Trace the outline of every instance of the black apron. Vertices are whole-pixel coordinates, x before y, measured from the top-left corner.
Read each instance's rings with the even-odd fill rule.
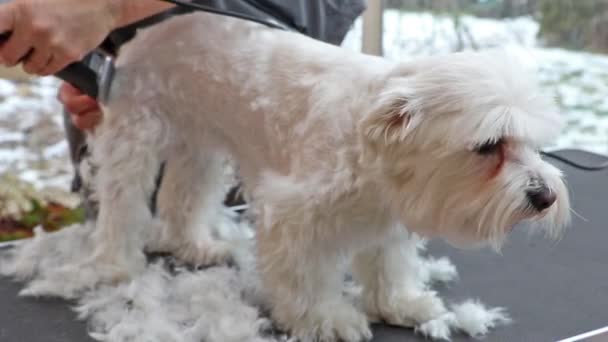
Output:
[[[337,45],[341,43],[354,21],[365,10],[365,0],[224,0],[194,0],[193,2],[212,8],[248,15],[263,20],[272,20],[277,21],[294,30],[318,40]],[[109,40],[114,46],[119,46],[133,37],[137,28],[153,24],[173,15],[177,15],[192,12],[190,8],[176,7],[168,11],[117,30],[110,35]]]

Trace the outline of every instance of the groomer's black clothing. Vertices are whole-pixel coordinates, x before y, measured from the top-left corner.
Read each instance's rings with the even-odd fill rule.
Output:
[[[264,20],[277,21],[291,29],[316,39],[338,46],[343,40],[355,20],[365,9],[366,0],[195,0],[194,2],[213,8],[243,14]],[[68,113],[64,113],[64,120],[66,135],[70,149],[70,155],[74,166],[75,174],[72,186],[72,191],[80,191],[83,195],[84,204],[89,218],[96,217],[96,205],[88,200],[88,189],[82,189],[81,178],[78,171],[79,164],[87,154],[87,147],[84,134],[76,127],[72,123]],[[170,17],[192,12],[192,9],[183,7],[175,7],[167,11],[150,17],[138,22],[113,31],[104,42],[101,47],[112,53],[116,53],[121,45],[134,37],[137,29],[155,24]]]
[[[365,0],[195,0],[194,2],[214,9],[218,9],[243,14],[267,21],[277,21],[289,28],[316,39],[336,45],[341,43],[355,19],[365,10]],[[113,32],[110,36],[110,41],[119,46],[133,37],[137,28],[153,24],[171,16],[192,12],[192,8],[176,7],[164,13],[146,19]]]

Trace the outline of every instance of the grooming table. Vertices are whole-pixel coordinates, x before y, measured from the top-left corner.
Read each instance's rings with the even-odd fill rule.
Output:
[[[555,242],[545,239],[539,234],[530,237],[523,227],[518,227],[503,250],[502,257],[489,250],[458,250],[439,242],[432,243],[428,251],[435,256],[448,255],[458,268],[460,279],[446,287],[437,288],[449,302],[477,298],[489,306],[504,306],[515,321],[510,325],[493,330],[485,340],[495,342],[552,342],[608,326],[608,170],[596,172],[580,171],[556,161],[552,161],[566,173],[573,209],[584,218],[573,216],[573,223],[561,241]],[[85,322],[77,321],[69,303],[61,300],[18,298],[17,293],[22,286],[7,279],[0,279],[0,342],[81,342],[94,341],[87,335]],[[411,330],[385,326],[374,326],[374,342],[402,342],[425,341],[422,337],[414,335]],[[561,151],[561,155],[582,163],[589,164],[604,162],[605,158],[579,151]],[[477,341],[463,336],[455,336],[454,341]],[[597,337],[592,341],[608,341],[608,335],[603,335],[604,339]]]

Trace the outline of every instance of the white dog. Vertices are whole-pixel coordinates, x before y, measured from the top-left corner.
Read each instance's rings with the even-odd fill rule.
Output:
[[[180,16],[139,32],[121,51],[110,99],[104,106],[105,119],[95,134],[93,157],[100,166],[96,184],[100,207],[93,265],[110,280],[121,280],[143,268],[144,230],[154,222],[146,204],[160,163],[168,160],[168,169],[159,198],[160,216],[167,224],[165,232],[149,244],[155,248],[168,250],[193,263],[221,262],[230,258],[230,246],[214,238],[213,227],[221,222],[221,204],[225,189],[221,182],[224,159],[229,155],[236,160],[256,215],[257,266],[271,305],[274,320],[303,340],[356,341],[371,338],[368,317],[408,326],[423,324],[447,312],[437,295],[418,284],[420,275],[415,262],[417,235],[442,238],[457,245],[488,244],[498,248],[516,223],[535,220],[552,236],[557,236],[569,220],[569,199],[560,171],[539,158],[538,148],[560,133],[559,115],[551,100],[540,93],[530,73],[501,52],[461,53],[395,64],[382,59],[346,51],[297,34],[270,29],[250,22],[202,13]],[[341,294],[343,277],[348,268],[363,287],[364,310],[359,310]]]

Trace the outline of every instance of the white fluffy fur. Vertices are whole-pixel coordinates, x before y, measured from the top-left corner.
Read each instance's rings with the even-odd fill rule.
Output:
[[[497,308],[487,309],[480,301],[468,300],[453,306],[452,309],[456,318],[456,323],[458,327],[469,335],[478,338],[485,336],[489,330],[497,326],[511,323],[511,319],[506,313],[505,308]]]
[[[102,270],[84,269],[77,267],[77,262],[89,256],[93,247],[89,236],[94,227],[90,222],[84,225],[77,225],[79,229],[65,229],[51,234],[45,232],[40,227],[36,227],[34,238],[21,244],[18,248],[12,249],[4,256],[0,265],[0,272],[4,275],[11,276],[21,281],[28,280],[28,284],[19,294],[26,296],[58,296],[70,299],[77,298],[87,290],[92,289],[100,280],[104,276]]]
[[[273,331],[273,323],[260,313],[266,310],[255,271],[252,244],[244,244],[235,258],[238,268],[219,266],[193,272],[179,266],[173,273],[168,271],[169,260],[161,259],[148,265],[142,273],[128,281],[115,285],[102,284],[94,287],[86,287],[99,281],[99,275],[94,273],[82,274],[73,269],[78,261],[88,256],[91,242],[92,224],[76,225],[50,235],[37,228],[35,238],[22,244],[1,258],[1,274],[28,280],[28,284],[20,294],[24,296],[56,296],[78,300],[75,308],[79,318],[87,320],[91,336],[101,341],[122,342],[154,341],[163,342],[198,342],[202,340],[213,342],[245,341],[270,342],[293,341],[287,335]],[[451,311],[443,309],[441,315],[416,326],[416,332],[433,339],[449,339],[452,331],[461,331],[475,337],[483,335],[491,328],[509,321],[500,309],[486,309],[481,303],[470,301],[454,306]],[[424,242],[417,238],[412,246],[410,262],[420,276],[408,286],[431,294],[430,286],[435,282],[449,282],[456,278],[456,269],[447,259],[422,258],[417,251],[424,250]],[[350,302],[359,307],[363,305],[362,286],[346,282],[344,290]],[[243,239],[248,234],[246,225],[237,225],[233,231]],[[430,309],[425,305],[415,308],[423,314]]]
[[[142,276],[116,287],[105,286],[89,294],[80,300],[81,304],[77,308],[82,318],[89,317],[96,332],[92,335],[101,341],[120,341],[197,342],[201,341],[232,342],[250,341],[254,342],[275,341],[273,337],[264,338],[263,331],[271,326],[268,320],[260,316],[258,309],[243,301],[242,296],[244,283],[235,270],[224,267],[214,268],[201,272],[181,272],[172,278],[161,264],[152,264]]]
[[[253,23],[201,13],[177,17],[140,32],[119,54],[116,76],[109,102],[104,105],[105,119],[93,137],[93,157],[99,165],[96,185],[101,208],[93,239],[94,253],[79,267],[101,271],[103,282],[121,282],[145,272],[144,248],[169,251],[186,261],[199,264],[228,262],[235,250],[213,234],[226,218],[221,217],[222,166],[228,155],[237,161],[256,219],[256,266],[273,319],[303,341],[357,341],[370,338],[368,318],[414,327],[431,337],[446,338],[458,322],[476,334],[486,331],[498,318],[458,320],[426,284],[428,278],[448,279],[456,274],[444,261],[419,262],[418,254],[419,236],[442,238],[455,244],[489,244],[499,249],[513,225],[525,220],[536,221],[552,236],[557,236],[569,219],[568,194],[559,170],[540,159],[537,148],[560,132],[560,118],[551,100],[541,94],[530,72],[520,67],[516,59],[500,52],[461,53],[394,64],[379,58],[356,54],[292,33],[273,30]],[[161,225],[155,223],[146,205],[159,164],[166,159],[169,170],[159,198]],[[532,208],[525,193],[542,183],[558,196],[555,204],[540,213]],[[341,294],[343,274],[350,269],[362,287],[362,310]],[[472,150],[478,145],[497,140],[503,141],[496,153],[481,155]],[[159,225],[161,234],[149,234],[148,228]]]

